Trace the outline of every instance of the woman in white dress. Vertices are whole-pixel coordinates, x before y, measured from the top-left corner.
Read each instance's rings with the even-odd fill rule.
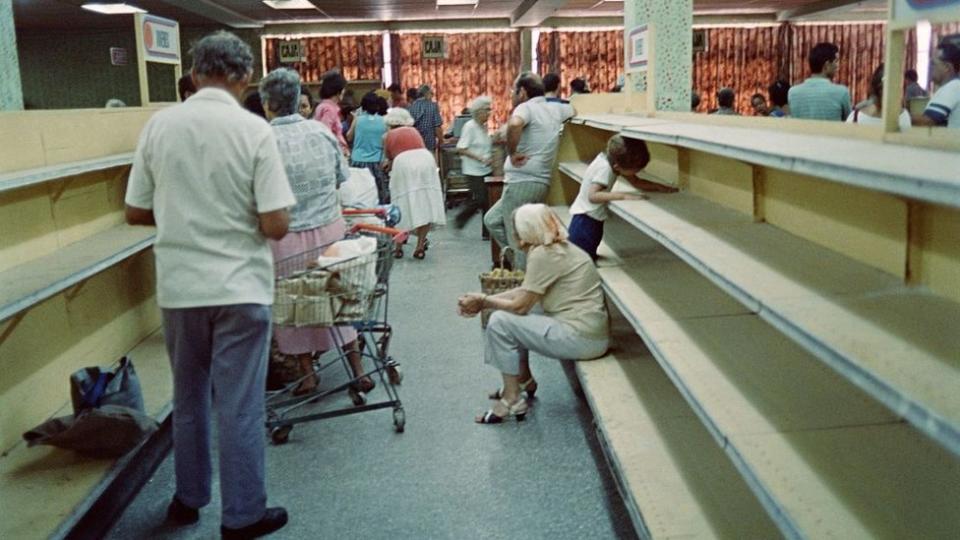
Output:
[[[389,171],[391,203],[400,209],[401,219],[397,227],[411,231],[418,237],[417,245],[413,253],[414,258],[423,259],[429,244],[427,236],[433,225],[445,225],[445,211],[439,175],[433,155],[426,147],[422,138],[413,125],[413,119],[407,110],[402,108],[390,108],[385,118],[388,130],[384,137],[384,168]],[[402,247],[398,247],[394,257],[403,257]]]

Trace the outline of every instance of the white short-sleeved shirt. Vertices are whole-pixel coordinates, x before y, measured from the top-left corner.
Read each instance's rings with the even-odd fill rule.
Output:
[[[125,201],[129,206],[153,210],[157,226],[157,236],[154,248],[157,271],[158,304],[163,308],[183,308],[251,303],[269,306],[273,301],[273,259],[267,240],[259,230],[259,214],[290,207],[296,203],[287,179],[273,132],[265,121],[241,108],[234,97],[222,89],[206,87],[183,103],[158,112],[150,119],[141,134],[129,179]]]
[[[949,128],[960,128],[960,78],[955,78],[942,86],[936,91],[925,109],[924,114],[934,120],[940,125],[945,125]]]
[[[577,197],[570,208],[570,215],[584,214],[599,221],[605,221],[608,215],[607,203],[593,203],[589,199],[591,185],[595,184],[603,186],[604,191],[609,191],[615,182],[617,177],[604,154],[600,152],[589,166],[583,176],[580,189]]]
[[[492,156],[492,141],[486,129],[471,118],[462,128],[460,138],[457,143],[457,149],[466,149],[473,155],[482,156],[488,159]],[[463,174],[471,176],[486,176],[492,172],[491,166],[466,156],[461,156],[461,167]]]
[[[519,104],[511,115],[520,117],[525,123],[517,151],[527,156],[527,161],[522,167],[515,167],[509,157],[504,168],[506,183],[533,182],[549,184],[554,161],[558,150],[560,134],[563,123],[574,116],[574,108],[568,104],[548,103],[542,95]]]
[[[863,125],[882,125],[883,121],[882,118],[869,115],[862,112],[852,111],[846,120],[847,123],[857,123]],[[912,121],[910,115],[906,110],[902,110],[898,120],[900,131],[909,131],[912,125]]]

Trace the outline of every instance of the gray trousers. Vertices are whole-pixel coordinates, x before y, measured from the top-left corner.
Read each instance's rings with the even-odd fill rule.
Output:
[[[596,358],[603,355],[609,348],[609,339],[589,339],[578,334],[567,325],[547,316],[535,314],[519,315],[499,310],[491,313],[484,335],[484,361],[506,375],[518,375],[520,360],[528,360],[529,350],[551,358],[582,360]]]
[[[215,409],[218,431],[220,489],[222,501],[222,525],[237,528],[252,524],[263,517],[266,506],[265,470],[265,381],[271,329],[271,311],[268,305],[245,304],[239,305],[162,310],[165,339],[171,363],[174,383],[173,414],[173,431],[177,497],[188,506],[199,509],[209,503],[211,496],[211,408]]]
[[[506,184],[500,199],[489,210],[485,215],[483,220],[491,237],[502,247],[509,246],[514,248],[514,269],[525,269],[525,254],[517,247],[512,216],[514,211],[525,204],[545,202],[549,189],[549,185],[533,181]]]

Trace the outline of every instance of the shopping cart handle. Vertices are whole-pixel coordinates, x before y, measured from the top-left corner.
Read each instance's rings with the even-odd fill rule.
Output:
[[[378,208],[342,208],[342,215],[349,216],[372,215],[382,217],[386,215],[386,210],[382,207]]]
[[[405,242],[409,234],[409,231],[381,226],[361,223],[355,225],[351,228],[351,232],[355,232],[364,231],[380,233],[392,236],[395,243],[400,243]]]

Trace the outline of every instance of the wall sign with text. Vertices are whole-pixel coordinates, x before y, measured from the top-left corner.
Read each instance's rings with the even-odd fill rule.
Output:
[[[150,15],[143,15],[142,20],[143,51],[146,60],[154,62],[180,64],[180,48],[178,22]]]
[[[627,49],[628,53],[627,63],[628,71],[633,72],[639,72],[646,71],[649,63],[649,27],[646,25],[641,25],[630,30],[627,34]]]
[[[447,51],[444,36],[440,35],[430,35],[422,37],[422,58],[427,59],[442,59],[447,58]]]
[[[281,64],[301,62],[306,60],[303,53],[304,48],[301,41],[281,41],[278,46],[279,54],[279,61]]]

